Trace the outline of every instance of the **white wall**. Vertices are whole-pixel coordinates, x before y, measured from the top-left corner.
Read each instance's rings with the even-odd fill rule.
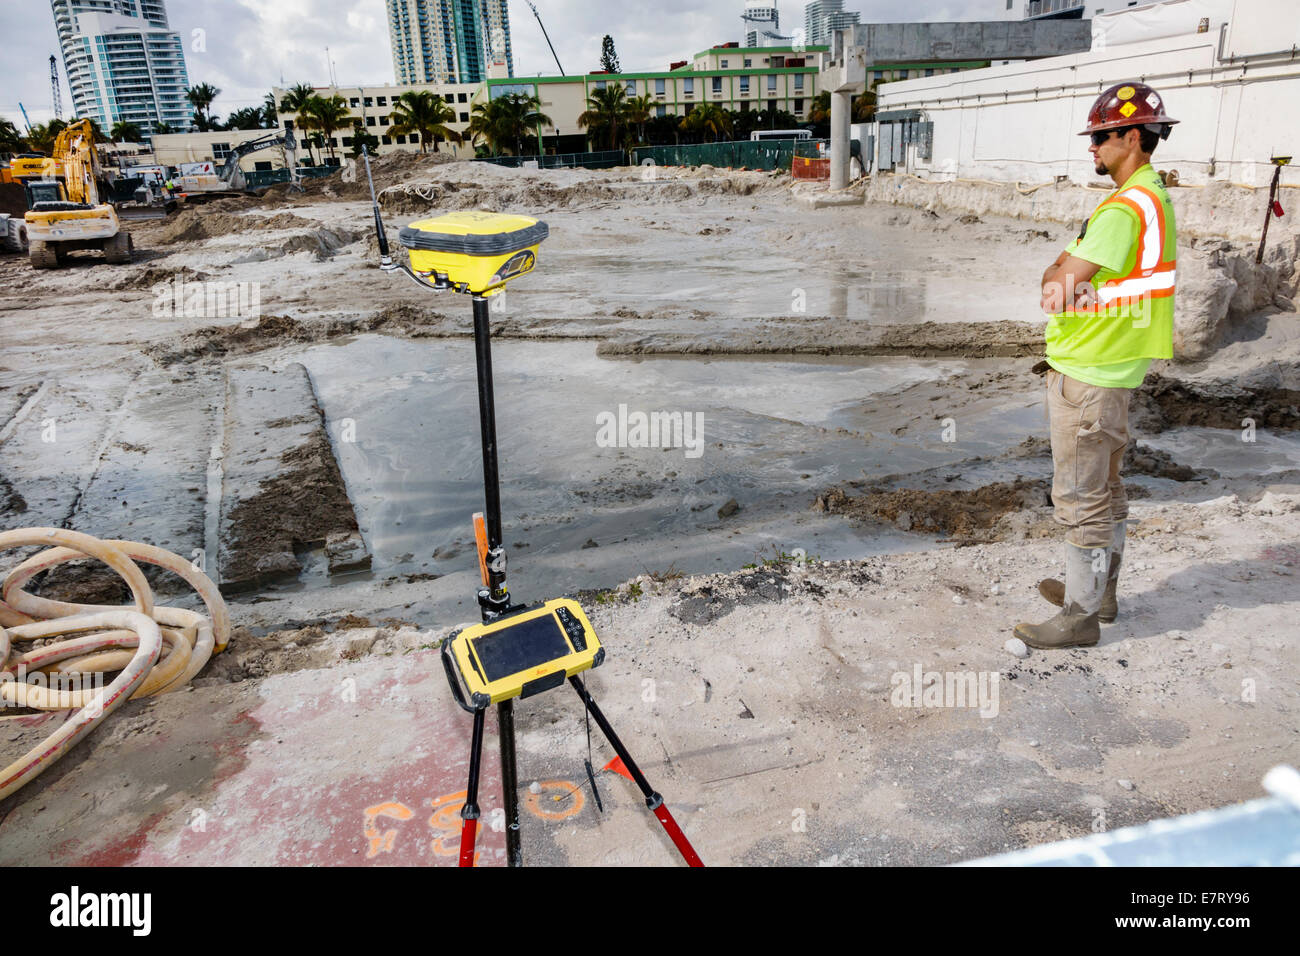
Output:
[[[1062,175],[1080,183],[1097,180],[1082,131],[1090,107],[1101,90],[1123,80],[1141,79],[1161,92],[1170,115],[1181,121],[1152,158],[1158,169],[1177,168],[1183,183],[1228,181],[1254,185],[1266,183],[1272,174],[1270,155],[1287,154],[1300,158],[1300,125],[1294,121],[1300,98],[1300,57],[1292,58],[1289,49],[1300,37],[1300,6],[1293,0],[1233,0],[1232,18],[1221,29],[1202,34],[1193,32],[1095,49],[1090,52],[882,85],[879,110],[921,110],[922,119],[934,122],[934,142],[931,160],[917,160],[909,149],[906,171],[925,177],[982,179],[1040,184]],[[1283,182],[1300,184],[1300,170],[1293,167],[1283,171]]]

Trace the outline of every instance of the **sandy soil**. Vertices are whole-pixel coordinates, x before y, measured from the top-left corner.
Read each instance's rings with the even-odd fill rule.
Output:
[[[1134,399],[1134,445],[1125,461],[1135,517],[1118,620],[1095,649],[1017,659],[1002,648],[1014,622],[1049,615],[1034,585],[1059,567],[1059,535],[1045,497],[1051,474],[1039,379],[1028,370],[1042,346],[1036,277],[1075,231],[1070,223],[871,203],[818,210],[793,198],[787,176],[719,170],[516,171],[402,158],[376,164],[388,231],[440,209],[491,208],[540,214],[552,227],[538,271],[492,304],[499,348],[584,347],[583,362],[619,363],[633,391],[688,356],[707,361],[738,407],[697,472],[690,461],[588,450],[590,434],[556,431],[586,456],[571,468],[507,474],[507,490],[538,513],[507,515],[521,597],[580,592],[611,652],[591,682],[612,718],[640,746],[711,861],[735,863],[941,863],[1089,832],[1100,816],[1107,828],[1253,797],[1270,765],[1300,760],[1294,570],[1300,555],[1300,341],[1294,313],[1276,305],[1234,321],[1217,353],[1193,364],[1159,363]],[[424,649],[472,614],[472,549],[464,534],[418,524],[426,551],[389,558],[375,519],[393,493],[358,471],[339,425],[354,399],[411,389],[419,374],[388,375],[386,348],[460,347],[470,333],[467,303],[425,294],[378,271],[365,183],[317,180],[303,193],[222,201],[132,228],[138,255],[128,267],[79,258],[61,272],[34,273],[17,257],[0,258],[6,343],[0,371],[0,500],[6,527],[50,523],[114,535],[139,505],[173,517],[140,530],[173,550],[219,556],[218,531],[233,513],[251,546],[239,562],[288,572],[289,588],[243,573],[232,646],[197,679],[195,691],[122,716],[123,727],[184,719],[213,693],[360,659]],[[615,790],[609,816],[584,815],[533,832],[529,850],[554,863],[664,862],[633,795]],[[569,709],[545,697],[520,708],[521,772],[526,779],[580,778],[586,737]],[[996,715],[958,706],[899,706],[892,690],[918,665],[923,673],[1000,675]],[[210,317],[157,308],[177,282],[258,283],[261,316]],[[469,458],[477,440],[472,402],[444,412],[467,436],[413,465],[408,447],[429,446],[417,417],[381,453],[403,474]],[[259,387],[302,360],[316,393],[287,408],[230,401],[231,380]],[[377,557],[373,571],[330,574],[320,532],[358,529]],[[319,347],[362,345],[378,365],[346,390],[320,380]],[[283,425],[311,412],[306,472],[291,475]],[[791,379],[792,362],[831,362],[868,378]],[[428,377],[457,374],[463,352],[446,351]],[[64,593],[93,584],[68,573],[44,587]],[[0,808],[1,819],[42,791],[33,786]],[[245,436],[238,461],[221,441],[235,429]],[[66,437],[43,443],[42,423],[54,421]],[[667,377],[656,385],[668,394],[695,379]],[[478,459],[451,477],[469,487]],[[430,494],[453,494],[437,474]]]

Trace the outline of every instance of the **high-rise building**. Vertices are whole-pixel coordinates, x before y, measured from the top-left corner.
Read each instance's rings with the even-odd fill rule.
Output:
[[[146,137],[162,122],[179,131],[192,127],[192,107],[187,99],[188,79],[180,34],[170,29],[163,0],[50,0],[76,116],[93,118],[107,135],[118,122],[134,123]]]
[[[814,0],[805,6],[805,44],[829,44],[835,30],[847,28],[858,24],[860,20],[860,12],[844,12],[843,7],[843,0]]]
[[[489,77],[513,77],[513,66],[507,0],[387,0],[389,28],[396,79],[399,85],[430,83],[478,83]]]
[[[779,34],[779,12],[774,2],[766,0],[747,0],[742,16],[744,27],[744,46],[752,48],[767,45],[762,42],[766,35],[775,36]]]

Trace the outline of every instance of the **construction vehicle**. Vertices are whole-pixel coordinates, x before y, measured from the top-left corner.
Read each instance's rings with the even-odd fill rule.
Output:
[[[79,249],[99,249],[109,263],[124,263],[130,260],[132,241],[130,235],[122,229],[115,208],[110,204],[100,202],[100,167],[93,140],[93,129],[89,119],[70,124],[58,134],[51,157],[46,160],[45,177],[25,183],[29,209],[25,215],[30,261],[34,269],[56,268],[63,264],[67,253]],[[54,174],[61,165],[63,172],[62,180]]]
[[[247,181],[239,162],[244,156],[266,149],[280,147],[283,151],[284,163],[296,181],[296,143],[293,132],[287,130],[283,133],[272,132],[258,139],[247,141],[232,148],[219,172],[185,175],[182,167],[182,174],[175,179],[176,192],[188,202],[202,201],[244,195],[248,190]]]

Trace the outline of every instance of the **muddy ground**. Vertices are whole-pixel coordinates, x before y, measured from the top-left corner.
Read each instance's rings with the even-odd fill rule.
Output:
[[[538,270],[492,302],[508,541],[517,596],[580,594],[605,638],[611,659],[591,680],[613,718],[639,741],[711,863],[943,863],[1090,831],[1100,809],[1111,827],[1254,797],[1269,765],[1298,761],[1294,570],[1300,529],[1300,341],[1294,312],[1278,304],[1230,323],[1214,353],[1193,363],[1158,362],[1135,397],[1126,473],[1135,520],[1121,616],[1096,649],[1013,658],[1002,647],[1015,621],[1048,615],[1033,587],[1059,567],[1040,379],[1029,370],[1042,345],[1036,278],[1073,234],[1074,226],[872,204],[813,209],[780,174],[718,170],[517,171],[403,158],[376,164],[388,231],[445,209],[488,208],[537,215],[551,225]],[[6,528],[49,524],[150,541],[205,562],[230,596],[236,637],[186,693],[129,709],[85,745],[76,772],[152,757],[131,750],[132,735],[272,692],[277,680],[404,658],[434,673],[433,642],[473,614],[473,549],[463,517],[481,505],[468,302],[379,272],[365,184],[334,179],[189,210],[157,223],[133,225],[136,261],[113,267],[81,254],[62,272],[34,273],[16,256],[0,258],[5,349],[0,364],[0,499]],[[610,815],[583,812],[533,822],[527,850],[545,863],[666,862],[664,848],[615,781]],[[697,459],[675,449],[600,446],[590,415],[619,407],[701,409],[707,438]],[[582,780],[580,726],[569,705],[546,697],[519,708],[522,775]],[[1000,673],[1000,713],[896,705],[891,680],[919,663],[924,671]],[[0,844],[21,848],[67,817],[62,773],[0,806]],[[186,310],[185,289],[200,283],[256,284],[256,311]],[[112,594],[102,576],[66,571],[45,592]],[[220,791],[216,768],[178,786],[175,809]]]

